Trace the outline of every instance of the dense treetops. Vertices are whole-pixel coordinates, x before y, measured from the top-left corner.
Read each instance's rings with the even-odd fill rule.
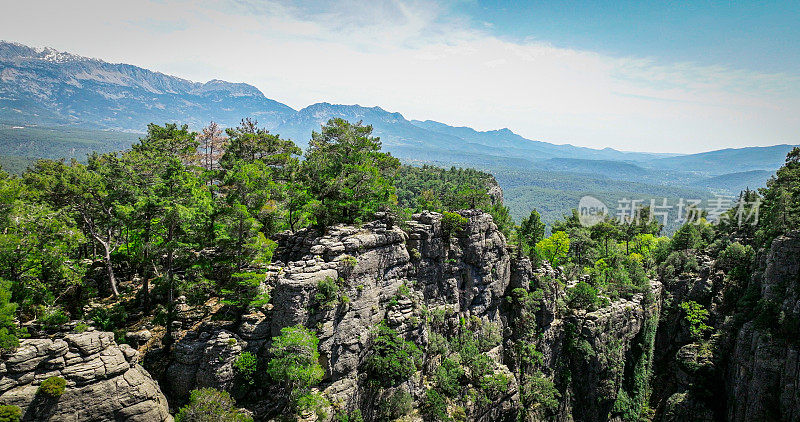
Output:
[[[171,329],[173,299],[181,294],[198,303],[218,294],[235,314],[270,300],[258,287],[276,244],[270,238],[279,231],[315,226],[321,229],[337,223],[358,224],[372,219],[378,210],[403,218],[425,209],[441,211],[478,207],[491,211],[507,234],[513,227],[506,208],[486,194],[495,183],[491,175],[472,170],[405,167],[389,154],[382,152],[380,139],[372,135],[372,127],[335,118],[313,133],[305,154],[293,143],[259,127],[255,121],[245,118],[238,127],[223,130],[213,123],[198,133],[176,124],[148,125],[148,133],[127,151],[89,155],[87,162],[41,160],[17,178],[0,171],[0,340],[4,347],[14,347],[21,332],[16,322],[36,321],[49,328],[73,318],[93,318],[105,329],[123,328],[128,319],[151,315]],[[85,304],[112,295],[117,306],[85,314]],[[134,278],[141,280],[140,286],[126,282]]]

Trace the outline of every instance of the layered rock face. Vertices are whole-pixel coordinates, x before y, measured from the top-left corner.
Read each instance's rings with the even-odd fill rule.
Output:
[[[732,421],[773,420],[800,421],[800,343],[796,336],[800,319],[800,232],[794,232],[774,240],[763,264],[764,269],[763,275],[756,273],[753,281],[760,279],[762,311],[772,314],[775,318],[748,322],[738,331],[729,363],[726,382],[728,393],[728,419]],[[776,335],[775,330],[787,331],[796,335]]]
[[[648,371],[651,350],[640,350],[645,334],[657,319],[661,285],[654,282],[649,303],[641,293],[615,302],[594,312],[574,314],[564,307],[565,287],[560,272],[546,266],[534,272],[526,258],[513,258],[505,239],[488,214],[477,211],[461,211],[467,224],[455,229],[443,226],[441,213],[421,213],[401,227],[383,219],[358,227],[339,225],[322,234],[310,229],[282,235],[265,283],[271,294],[271,305],[258,312],[244,316],[238,326],[203,324],[186,334],[174,347],[170,364],[163,376],[166,392],[180,404],[193,388],[208,386],[235,392],[233,364],[236,356],[246,350],[266,360],[271,340],[282,328],[299,324],[316,330],[325,376],[319,388],[342,411],[361,410],[365,420],[376,420],[380,401],[398,391],[410,395],[417,409],[424,403],[426,390],[432,386],[434,373],[443,357],[426,353],[421,369],[402,385],[375,390],[364,371],[364,363],[370,353],[376,325],[383,323],[428,353],[433,336],[453,340],[469,325],[496,331],[499,340],[483,352],[491,358],[494,373],[510,380],[504,390],[479,404],[467,404],[464,411],[468,420],[515,420],[531,409],[524,409],[521,393],[523,378],[512,351],[515,311],[508,303],[511,290],[520,288],[527,291],[547,279],[552,285],[541,302],[542,309],[536,317],[539,334],[536,347],[542,354],[542,371],[557,384],[562,404],[555,417],[562,420],[578,419],[587,421],[607,419],[620,391],[626,390],[627,374],[642,359]],[[252,406],[257,418],[273,417],[280,407],[266,398],[273,395],[268,386],[259,386],[254,396],[263,402]],[[320,282],[337,284],[336,297],[320,297]],[[582,354],[572,349],[582,341],[593,353]],[[572,372],[570,380],[563,380],[565,372]]]
[[[5,353],[0,367],[0,403],[19,406],[23,411],[23,421],[171,421],[167,402],[158,385],[137,362],[138,352],[129,346],[116,344],[112,333],[90,331],[78,334],[66,334],[59,338],[29,339],[22,340],[19,348],[12,352]],[[51,398],[37,392],[39,385],[48,377],[61,377],[66,380],[66,389],[61,397]]]
[[[324,237],[310,230],[280,240],[276,260],[284,264],[275,276],[272,297],[273,309],[269,323],[271,335],[278,335],[281,328],[298,324],[318,328],[320,351],[326,364],[325,391],[332,399],[356,408],[365,398],[363,389],[359,387],[359,369],[368,350],[371,332],[378,323],[384,321],[406,339],[425,349],[428,343],[429,332],[426,328],[424,313],[439,309],[448,316],[453,327],[458,327],[458,318],[473,316],[488,323],[501,324],[499,305],[510,279],[510,258],[504,238],[487,214],[475,211],[466,211],[461,214],[468,219],[468,224],[457,233],[448,234],[443,231],[440,213],[417,214],[405,230],[381,221],[370,223],[360,228],[344,226],[333,227]],[[327,278],[341,281],[341,295],[348,298],[332,307],[319,306],[315,298],[318,283]],[[419,385],[410,382],[403,387],[416,397],[423,393]],[[409,293],[399,294],[401,288]]]
[[[562,277],[558,269],[553,269],[546,263],[539,269],[533,272],[527,259],[515,261],[511,287],[530,290],[535,287],[544,292],[537,318],[538,331],[535,349],[541,352],[542,372],[554,382],[560,393],[559,408],[555,415],[529,414],[534,420],[556,420],[605,421],[620,415],[615,407],[617,401],[636,402],[630,406],[644,406],[649,399],[649,385],[637,383],[637,379],[647,381],[652,373],[653,348],[661,309],[662,284],[651,280],[649,293],[637,293],[628,298],[620,298],[594,311],[571,311],[564,306],[566,286],[558,281]],[[512,325],[511,330],[518,331],[521,327]]]

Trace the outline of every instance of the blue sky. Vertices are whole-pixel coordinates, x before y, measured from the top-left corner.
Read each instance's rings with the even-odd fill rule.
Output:
[[[507,127],[530,139],[592,147],[639,151],[690,153],[730,147],[800,143],[800,2],[690,2],[487,2],[476,0],[340,0],[336,1],[232,0],[82,0],[74,2],[0,0],[0,39],[53,48],[113,62],[124,62],[197,81],[216,79],[254,84],[267,96],[298,109],[317,102],[378,106],[411,119],[429,119],[485,131]]]
[[[558,47],[586,50],[620,56],[653,57],[667,62],[686,61],[710,65],[725,65],[733,67],[770,72],[793,71],[800,68],[800,3],[795,1],[523,1],[474,1],[455,5],[456,13],[463,13],[479,24],[488,24],[494,34],[518,40],[533,39],[548,42]]]

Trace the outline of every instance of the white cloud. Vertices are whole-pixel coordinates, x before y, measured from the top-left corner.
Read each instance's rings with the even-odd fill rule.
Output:
[[[528,137],[552,142],[636,150],[688,152],[734,146],[799,143],[800,78],[796,75],[768,74],[687,63],[661,63],[649,58],[610,57],[592,52],[566,49],[535,41],[515,42],[492,35],[492,29],[480,22],[474,24],[460,17],[449,4],[391,1],[361,1],[282,3],[251,0],[163,1],[1,1],[0,39],[52,47],[115,62],[125,62],[200,81],[216,78],[254,84],[269,97],[298,108],[320,101],[380,106],[410,118],[429,119],[481,129],[508,127]]]

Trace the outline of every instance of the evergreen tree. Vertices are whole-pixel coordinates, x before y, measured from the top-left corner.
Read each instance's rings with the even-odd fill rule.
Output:
[[[381,146],[379,138],[371,137],[372,127],[350,123],[338,117],[329,121],[319,133],[313,133],[302,169],[309,192],[318,202],[314,207],[313,215],[318,226],[326,226],[341,222],[350,223],[370,218],[380,208],[397,201],[393,195],[395,190],[390,182],[399,165],[399,161],[390,155],[380,152]]]

